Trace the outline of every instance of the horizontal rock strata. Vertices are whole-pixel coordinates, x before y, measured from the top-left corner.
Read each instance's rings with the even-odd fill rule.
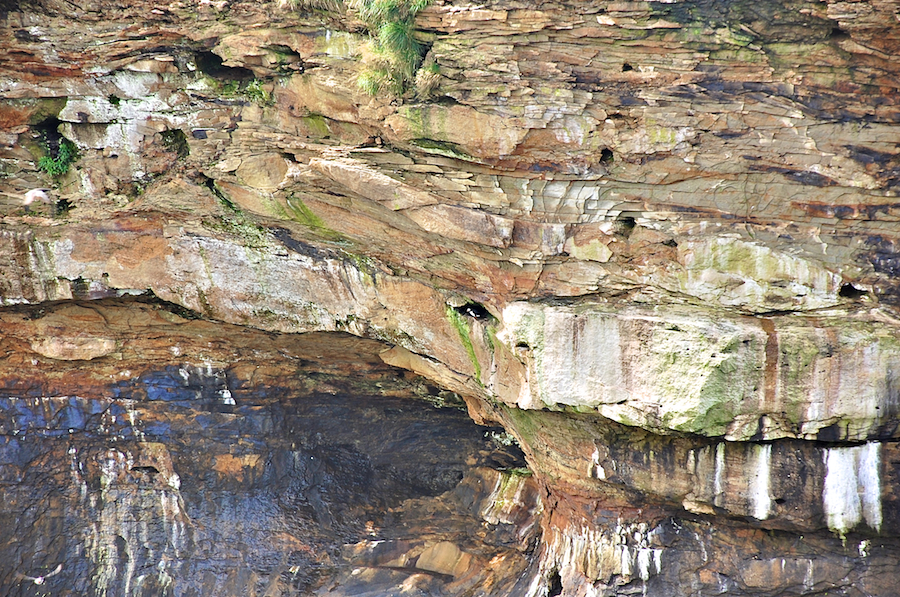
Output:
[[[362,12],[338,3],[132,2],[115,5],[44,1],[0,5],[0,347],[0,472],[9,492],[0,585],[12,591],[44,582],[85,594],[325,594],[626,595],[894,595],[898,564],[898,245],[900,5],[890,1],[761,2],[433,3],[414,16],[414,35],[424,54],[406,88],[367,94],[360,86],[379,59]],[[475,422],[505,427],[490,436],[412,400],[463,400]],[[30,509],[35,489],[47,515]],[[353,410],[338,395],[361,397]]]

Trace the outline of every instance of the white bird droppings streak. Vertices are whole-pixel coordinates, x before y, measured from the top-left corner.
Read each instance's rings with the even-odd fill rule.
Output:
[[[714,496],[713,503],[717,506],[722,506],[722,495],[724,491],[724,476],[725,462],[724,443],[720,443],[716,445],[714,483]]]
[[[754,446],[755,456],[755,470],[750,480],[750,498],[751,515],[760,521],[768,518],[771,508],[770,484],[771,444],[758,444]]]
[[[871,529],[879,530],[882,522],[880,470],[881,443],[871,442],[861,446],[830,448],[824,450],[824,461],[826,472],[823,490],[823,506],[829,528],[842,535],[864,520]]]

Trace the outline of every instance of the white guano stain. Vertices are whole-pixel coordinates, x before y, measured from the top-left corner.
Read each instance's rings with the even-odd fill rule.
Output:
[[[812,591],[815,585],[814,561],[810,559],[811,560],[807,560],[806,567],[806,573],[804,577],[803,585],[806,592]]]
[[[756,444],[754,448],[755,467],[750,480],[749,494],[750,514],[758,520],[765,520],[769,515],[771,511],[770,479],[771,459],[771,444]]]
[[[591,464],[589,472],[589,476],[597,479],[604,480],[606,477],[605,471],[600,462],[599,448],[595,448],[592,454],[591,460]]]
[[[646,523],[627,523],[620,521],[614,528],[598,529],[582,526],[551,530],[547,539],[548,548],[540,564],[541,573],[537,575],[537,579],[545,579],[555,570],[563,579],[564,589],[567,579],[574,579],[581,575],[591,583],[606,583],[615,576],[623,577],[627,583],[632,579],[645,582],[662,571],[662,547],[652,547],[655,531]],[[544,582],[533,582],[525,597],[538,597],[545,594],[546,588]],[[583,597],[599,597],[600,593],[589,590]]]
[[[714,494],[713,503],[717,506],[722,506],[724,490],[725,456],[725,444],[721,442],[716,445],[715,460],[714,485]]]
[[[881,461],[881,444],[877,442],[870,442],[860,446],[825,448],[823,457],[826,470],[823,491],[823,507],[829,528],[842,536],[863,521],[872,529],[880,531],[882,519],[880,465]]]

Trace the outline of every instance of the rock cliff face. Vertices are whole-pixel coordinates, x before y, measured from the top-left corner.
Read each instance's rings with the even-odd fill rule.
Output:
[[[33,0],[0,3],[0,347],[0,475],[4,496],[0,529],[0,587],[9,595],[356,595],[894,595],[900,567],[900,199],[900,4],[893,1],[433,3],[415,16],[415,37],[424,50],[404,88],[362,89],[381,58],[362,13],[370,3],[129,2]]]

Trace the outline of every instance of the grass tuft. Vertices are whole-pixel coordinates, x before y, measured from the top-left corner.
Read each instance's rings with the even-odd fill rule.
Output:
[[[457,332],[460,338],[462,344],[473,366],[475,374],[474,377],[477,383],[481,385],[481,366],[474,348],[470,334],[469,327],[469,323],[464,316],[448,305],[446,314],[452,326]]]
[[[372,36],[368,58],[364,58],[367,68],[360,77],[359,84],[362,90],[372,95],[379,92],[387,91],[400,95],[414,80],[426,49],[415,37],[415,15],[429,5],[429,0],[351,0],[350,6],[367,25]],[[370,71],[382,71],[389,70],[390,76],[386,77],[382,74],[370,76],[365,75]],[[372,84],[373,78],[378,80],[380,84],[376,86]]]
[[[430,0],[282,0],[282,4],[289,5],[296,9],[320,10],[342,15],[349,9],[365,24],[371,35],[368,51],[364,51],[363,61],[366,66],[358,79],[358,87],[370,96],[385,92],[400,96],[412,84],[416,84],[417,73],[426,49],[415,37],[415,16],[430,4]],[[423,84],[430,94],[436,87],[433,81]]]

